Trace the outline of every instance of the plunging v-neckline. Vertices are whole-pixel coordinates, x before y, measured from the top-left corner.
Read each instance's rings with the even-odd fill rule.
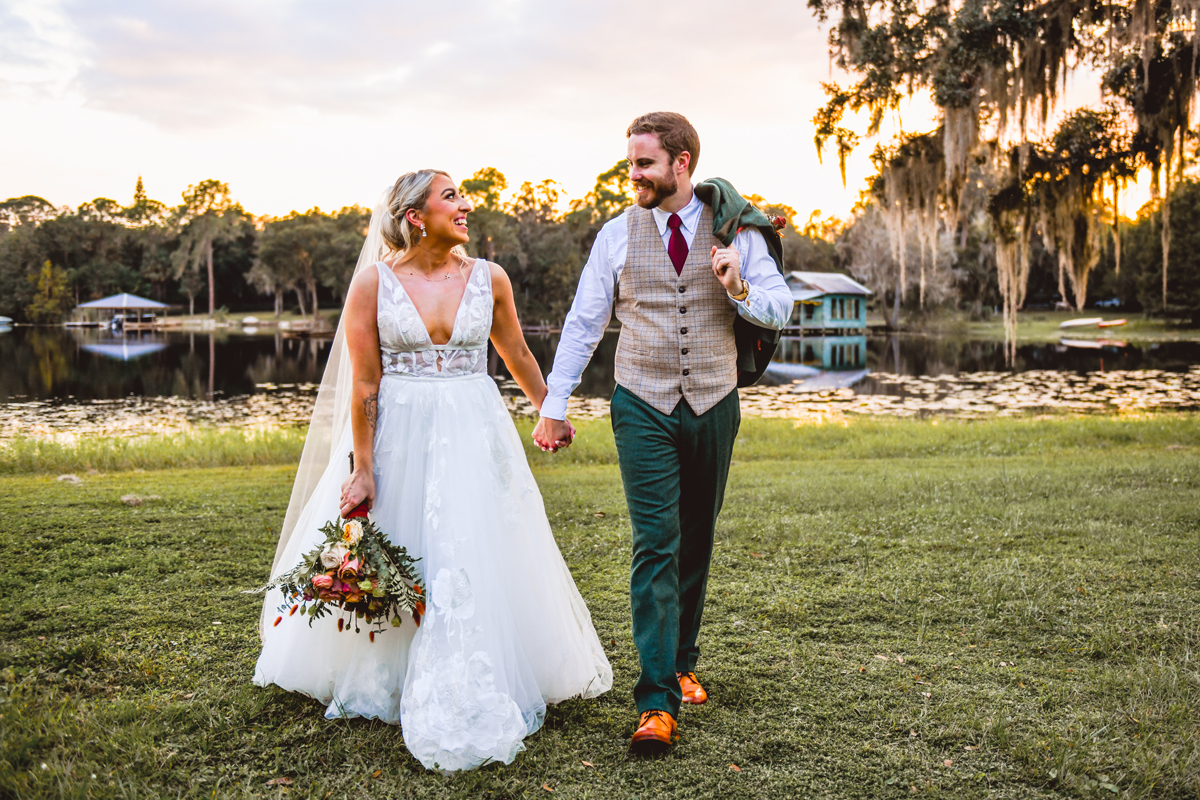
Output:
[[[409,302],[421,323],[422,330],[426,335],[426,343],[433,348],[443,348],[448,346],[453,342],[458,331],[458,324],[467,295],[469,291],[469,286],[480,259],[475,258],[464,282],[464,287],[456,308],[450,336],[447,342],[442,344],[434,343],[427,324],[421,314],[419,309],[402,282],[387,262],[381,262],[400,287],[405,300]]]

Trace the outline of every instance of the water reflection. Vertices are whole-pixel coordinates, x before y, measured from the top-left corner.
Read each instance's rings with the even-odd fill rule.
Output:
[[[319,383],[332,342],[327,339],[292,338],[281,332],[254,334],[242,332],[127,332],[123,338],[94,329],[33,328],[20,327],[0,336],[0,402],[31,400],[106,400],[132,396],[201,399],[249,395],[268,387]],[[1014,366],[1006,369],[1003,342],[906,335],[785,338],[762,385],[799,387],[808,392],[851,387],[857,395],[900,393],[892,376],[936,377],[991,372],[1059,371],[1079,374],[1147,370],[1183,372],[1200,363],[1200,342],[1131,343],[1098,339],[1020,344]],[[615,387],[614,366],[617,333],[604,336],[575,393],[578,397],[608,398]],[[544,372],[550,371],[559,336],[532,335],[526,340]],[[489,359],[489,373],[502,380],[511,377],[493,350]]]
[[[857,394],[896,394],[894,384],[876,379],[879,373],[912,376],[964,375],[985,372],[1006,372],[1057,371],[1075,373],[1151,370],[1186,373],[1192,366],[1200,365],[1200,341],[1177,341],[1157,343],[1131,343],[1089,339],[1087,347],[1057,342],[1026,343],[1018,346],[1016,361],[1010,368],[1005,364],[1004,342],[915,335],[860,336],[784,337],[768,372],[760,383],[764,386],[794,385],[798,380],[806,391],[852,387]],[[615,387],[613,365],[618,334],[610,331],[602,340],[575,394],[590,397],[610,397]],[[529,336],[527,342],[546,373],[550,370],[559,336]],[[492,375],[510,377],[501,362],[493,356]]]
[[[145,356],[165,348],[167,344],[160,342],[143,342],[121,339],[107,342],[94,343],[86,343],[82,345],[84,350],[121,361],[128,361]]]
[[[867,367],[869,374],[853,388],[859,394],[894,394],[896,390],[872,376],[878,373],[921,377],[996,372],[1021,373],[1047,371],[1082,374],[1118,371],[1160,370],[1171,372],[1186,372],[1192,367],[1200,364],[1200,341],[1147,342],[1137,343],[1098,339],[1070,340],[1018,344],[1014,364],[1006,366],[1004,342],[907,335],[868,337]]]
[[[127,332],[122,338],[97,329],[30,328],[20,327],[0,337],[0,402],[19,400],[102,400],[136,396],[202,399],[253,393],[261,383],[295,384],[319,382],[330,345],[328,340],[288,338],[281,333],[270,335],[250,335],[234,332]]]
[[[913,416],[939,414],[968,417],[1050,410],[1086,413],[1156,409],[1200,409],[1200,365],[1200,342],[1174,342],[1136,345],[1089,340],[1086,347],[1059,342],[1020,346],[1015,370],[1005,369],[1003,343],[906,336],[879,337],[787,338],[762,383],[741,391],[742,414],[819,421],[851,415]],[[0,336],[0,442],[18,435],[35,437],[120,436],[185,431],[206,425],[259,429],[306,423],[330,348],[329,340],[288,338],[278,333],[257,335],[220,332],[132,333],[116,342],[109,334],[48,328],[20,328]],[[612,333],[602,340],[568,408],[573,419],[604,417],[614,385],[613,363],[617,337]],[[534,413],[493,351],[488,363],[512,414]],[[559,338],[555,336],[530,336],[528,344],[545,372],[550,369]]]

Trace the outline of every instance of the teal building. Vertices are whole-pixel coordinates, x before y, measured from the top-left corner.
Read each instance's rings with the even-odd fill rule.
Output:
[[[827,372],[837,372],[866,369],[867,356],[866,335],[861,333],[857,335],[817,335],[800,337],[786,336],[782,338],[776,357],[779,361],[794,364]]]
[[[789,332],[810,335],[840,334],[849,335],[866,332],[866,303],[872,292],[860,283],[843,274],[793,271],[784,275],[795,302],[787,328]]]

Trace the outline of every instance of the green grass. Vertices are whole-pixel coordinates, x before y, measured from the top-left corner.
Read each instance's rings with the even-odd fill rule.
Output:
[[[1083,448],[1095,450],[1110,448],[1153,450],[1174,445],[1200,446],[1200,414],[1157,412],[1119,416],[1053,414],[1046,416],[996,419],[986,422],[952,419],[926,421],[902,418],[855,418],[849,428],[837,423],[799,426],[787,421],[744,418],[737,443],[737,457],[742,460],[799,459],[811,460],[896,458],[921,455],[944,456],[1054,455]],[[295,465],[305,442],[302,428],[256,432],[214,429],[189,434],[81,439],[71,445],[35,439],[18,439],[0,443],[0,476],[28,474],[86,474],[101,472],[232,466]],[[610,425],[607,420],[578,422],[581,436],[570,449],[551,456],[531,445],[533,419],[517,420],[530,462],[536,467],[618,463]]]
[[[648,762],[627,757],[636,669],[626,590],[630,535],[606,423],[591,423],[577,446],[555,458],[537,452],[532,459],[554,529],[614,666],[615,688],[597,701],[571,701],[553,709],[516,761],[452,778],[427,773],[406,753],[398,730],[375,722],[325,722],[318,702],[249,684],[257,651],[258,597],[239,593],[266,576],[293,471],[288,465],[110,472],[70,485],[41,473],[0,478],[0,554],[6,566],[0,592],[0,797],[279,797],[273,777],[291,778],[290,797],[679,797],[1194,797],[1200,794],[1200,581],[1200,437],[1196,416],[1156,415],[1139,419],[1098,418],[973,422],[861,421],[849,426],[795,427],[787,421],[746,420],[719,526],[699,669],[713,700],[681,714],[681,742],[669,756]],[[162,498],[133,508],[118,501],[129,493]]]
[[[187,467],[249,466],[258,465],[293,465],[298,462],[304,443],[304,429],[290,428],[261,432],[211,428],[198,430],[194,433],[156,436],[82,438],[70,444],[31,438],[19,438],[0,443],[0,475],[43,473],[63,474],[137,470],[157,470]]]
[[[1191,325],[1190,319],[1173,319],[1149,318],[1135,312],[1123,312],[1107,309],[1086,309],[1082,312],[1040,310],[1019,312],[1017,334],[1020,341],[1057,341],[1063,334],[1073,338],[1101,338],[1142,341],[1200,341],[1200,330]],[[970,321],[960,312],[937,310],[922,319],[911,320],[909,326],[914,332],[974,339],[987,339],[1003,341],[1005,337],[1003,317],[997,314],[987,321]],[[1107,320],[1126,319],[1127,325],[1107,329],[1079,328],[1064,331],[1059,328],[1061,322],[1071,319],[1101,317]],[[882,318],[871,322],[882,324]]]

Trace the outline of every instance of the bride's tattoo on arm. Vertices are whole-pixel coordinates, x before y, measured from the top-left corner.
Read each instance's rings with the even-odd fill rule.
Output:
[[[378,417],[378,391],[367,396],[363,402],[364,411],[366,419],[371,429],[375,430]]]

